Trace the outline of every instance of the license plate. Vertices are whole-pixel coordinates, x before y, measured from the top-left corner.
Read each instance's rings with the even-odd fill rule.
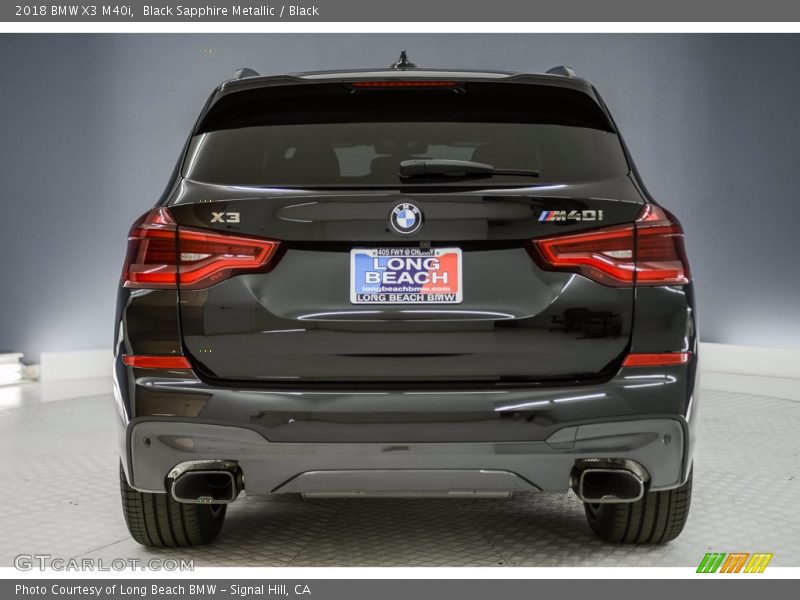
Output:
[[[462,302],[462,254],[460,248],[437,248],[426,250],[415,248],[381,248],[377,249],[351,249],[351,274],[350,299],[353,304],[456,304]]]

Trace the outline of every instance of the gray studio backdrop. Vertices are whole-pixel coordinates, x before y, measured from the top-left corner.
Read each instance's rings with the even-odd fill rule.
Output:
[[[571,65],[597,85],[616,118],[651,192],[684,221],[699,300],[701,337],[705,341],[800,349],[800,242],[796,209],[800,187],[800,36],[762,35],[602,35],[561,34],[489,35],[236,34],[238,35],[0,35],[0,351],[25,351],[27,361],[37,361],[40,351],[110,348],[115,294],[129,224],[158,199],[193,121],[211,89],[241,66],[251,66],[264,73],[389,65],[404,46],[419,65],[541,71],[558,64]]]

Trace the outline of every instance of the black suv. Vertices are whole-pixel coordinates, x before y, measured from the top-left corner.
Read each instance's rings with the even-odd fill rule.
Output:
[[[417,69],[404,58],[391,69],[264,76],[245,68],[215,89],[199,116],[162,199],[132,226],[119,294],[115,336],[115,375],[123,510],[131,534],[140,544],[183,547],[212,541],[221,529],[227,505],[241,494],[502,496],[517,492],[572,490],[583,502],[592,531],[607,541],[657,543],[674,539],[684,527],[690,504],[696,401],[697,343],[693,292],[680,223],[649,196],[596,88],[563,66],[542,74]]]

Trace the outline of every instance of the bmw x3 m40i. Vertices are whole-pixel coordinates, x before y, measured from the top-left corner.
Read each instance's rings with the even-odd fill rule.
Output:
[[[485,495],[572,490],[584,504],[589,526],[602,540],[658,544],[675,538],[684,527],[690,503],[696,405],[697,342],[692,284],[679,222],[647,193],[600,94],[593,86],[563,66],[544,74],[425,70],[401,61],[393,69],[264,76],[247,69],[214,90],[197,120],[162,198],[132,226],[119,290],[115,336],[115,389],[119,420],[120,481],[124,514],[132,536],[143,545],[182,546],[206,543],[218,536],[228,504],[241,494],[370,495]]]

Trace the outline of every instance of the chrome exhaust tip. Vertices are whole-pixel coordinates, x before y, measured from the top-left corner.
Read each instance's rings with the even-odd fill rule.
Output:
[[[243,477],[239,467],[234,461],[218,460],[200,460],[180,463],[171,469],[167,477],[167,482],[170,493],[175,500],[182,503],[203,504],[226,504],[234,502],[243,488]]]
[[[580,500],[586,503],[594,504],[615,503],[629,503],[638,501],[644,496],[646,483],[650,478],[644,468],[636,462],[625,459],[587,459],[576,464],[570,479],[570,486]]]

